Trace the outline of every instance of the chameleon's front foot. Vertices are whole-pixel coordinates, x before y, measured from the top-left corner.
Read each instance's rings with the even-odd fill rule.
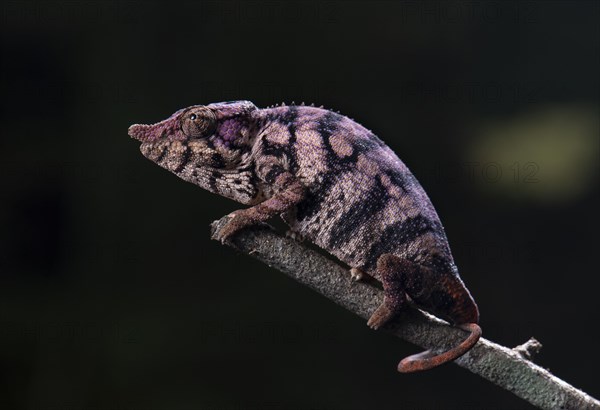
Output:
[[[245,210],[239,210],[231,213],[226,216],[229,220],[219,229],[215,231],[212,235],[213,239],[217,240],[224,244],[231,242],[231,238],[241,230],[247,227],[255,224],[255,221],[247,215],[245,214]]]

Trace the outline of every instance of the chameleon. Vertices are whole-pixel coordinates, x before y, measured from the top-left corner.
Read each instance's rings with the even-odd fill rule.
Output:
[[[396,368],[403,373],[427,370],[456,359],[471,349],[481,336],[478,307],[459,275],[441,222],[427,194],[408,168],[388,146],[372,132],[352,119],[339,113],[312,105],[282,104],[260,109],[249,101],[241,100],[191,106],[177,111],[165,120],[154,124],[134,124],[127,129],[129,136],[140,142],[141,154],[181,178],[211,192],[249,206],[230,213],[226,223],[214,236],[223,243],[228,242],[241,230],[279,215],[294,234],[315,244],[347,265],[354,280],[375,279],[382,284],[384,299],[366,322],[370,328],[379,329],[405,308],[409,302],[467,332],[465,340],[449,350],[436,354],[432,349],[403,358]]]

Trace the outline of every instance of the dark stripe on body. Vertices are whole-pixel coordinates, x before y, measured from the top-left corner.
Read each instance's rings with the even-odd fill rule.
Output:
[[[424,234],[431,232],[440,232],[441,226],[438,222],[432,221],[420,214],[417,216],[393,223],[384,229],[377,242],[373,243],[367,254],[367,259],[365,265],[365,269],[373,269],[376,267],[377,259],[382,255],[386,253],[393,253],[404,245],[408,245]]]
[[[213,171],[210,176],[209,179],[209,185],[211,192],[219,193],[218,188],[216,183],[217,179],[219,179],[221,175],[221,174],[215,171]]]
[[[225,167],[225,164],[223,158],[219,153],[215,152],[211,154],[211,167],[214,168],[220,169]]]
[[[281,118],[282,122],[286,123],[290,137],[288,142],[289,150],[288,160],[290,165],[290,171],[295,175],[298,170],[298,166],[296,146],[297,141],[296,128],[296,123],[298,116],[298,108],[295,106],[291,106]]]
[[[350,241],[361,228],[367,224],[369,220],[376,216],[387,204],[389,199],[389,195],[386,189],[382,184],[378,177],[374,186],[367,192],[362,194],[363,198],[360,201],[356,202],[339,217],[338,222],[331,231],[328,246],[334,249],[342,247],[346,243]]]
[[[265,177],[265,181],[270,185],[274,184],[274,183],[278,176],[284,172],[285,172],[282,168],[278,166],[273,166],[267,173]]]
[[[384,174],[389,177],[392,183],[399,188],[405,193],[411,192],[410,188],[418,184],[415,177],[410,173],[405,173],[395,169],[389,169],[385,171],[384,170]]]
[[[162,150],[158,157],[157,156],[156,162],[160,164],[166,155],[168,151],[168,149],[167,145],[164,145]]]
[[[178,173],[180,173],[190,161],[191,155],[191,151],[187,145],[186,145],[181,157],[181,161],[178,165],[174,170],[173,172]]]

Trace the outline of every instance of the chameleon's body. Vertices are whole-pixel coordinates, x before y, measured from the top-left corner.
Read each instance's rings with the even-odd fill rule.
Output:
[[[367,324],[378,329],[405,305],[407,294],[420,307],[470,331],[470,337],[460,345],[438,356],[426,353],[409,357],[400,363],[399,370],[405,372],[427,369],[454,359],[469,350],[480,336],[477,306],[458,275],[442,225],[426,193],[408,169],[386,145],[370,131],[345,116],[320,108],[293,105],[259,109],[248,100],[189,107],[154,125],[133,125],[129,130],[130,135],[142,142],[141,151],[148,158],[182,178],[213,192],[251,206],[233,213],[229,222],[217,235],[223,242],[243,228],[279,214],[293,231],[329,252],[351,267],[354,277],[365,273],[383,282],[385,301],[373,314]]]

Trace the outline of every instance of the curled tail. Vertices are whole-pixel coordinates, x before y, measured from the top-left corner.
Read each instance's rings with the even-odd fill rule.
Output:
[[[482,330],[478,324],[479,318],[478,307],[459,276],[447,275],[438,278],[437,291],[434,291],[419,301],[425,308],[441,318],[448,320],[457,327],[470,333],[464,341],[447,351],[437,355],[430,350],[406,357],[398,365],[398,372],[407,373],[428,370],[461,357],[473,347],[482,335]]]
[[[463,355],[472,348],[482,335],[482,331],[478,324],[473,323],[456,326],[466,331],[470,332],[469,336],[461,343],[453,348],[436,356],[432,351],[428,350],[423,352],[409,356],[400,361],[397,368],[400,373],[410,373],[420,371],[428,370],[458,358]]]

